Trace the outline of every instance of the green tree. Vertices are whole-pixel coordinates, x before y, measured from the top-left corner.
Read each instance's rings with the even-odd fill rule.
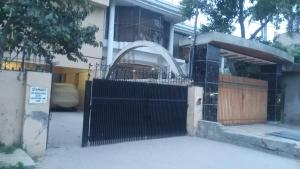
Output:
[[[258,34],[268,23],[272,23],[278,27],[282,21],[290,16],[292,12],[290,11],[299,9],[295,9],[295,5],[299,4],[299,0],[249,0],[250,7],[246,7],[245,4],[246,0],[182,0],[181,2],[183,15],[188,18],[194,17],[196,2],[200,8],[201,12],[207,17],[208,21],[208,25],[202,25],[202,31],[217,31],[227,33],[232,33],[236,29],[234,24],[238,22],[240,27],[241,33],[241,37],[245,38],[245,24],[247,20],[260,22],[260,27],[251,33],[250,39],[256,38]]]
[[[82,46],[86,44],[94,46],[98,46],[99,44],[96,40],[95,34],[99,29],[95,26],[87,26],[85,27],[81,24],[91,11],[91,5],[89,0],[1,0],[0,5],[0,57],[3,57],[3,51],[8,52],[16,56],[21,55],[24,64],[24,59],[32,56],[43,57],[50,63],[53,58],[57,55],[65,55],[69,60],[76,61],[87,61],[86,56],[81,51]]]
[[[299,46],[290,47],[292,48],[288,49],[288,53],[292,56],[294,56],[295,60],[295,61],[299,63],[300,61],[300,46],[298,45]]]
[[[257,3],[255,4],[252,16],[253,19],[259,21],[265,21],[265,23],[269,23],[270,22],[278,28],[280,28],[280,24],[283,20],[287,20],[288,21],[288,25],[287,26],[289,31],[293,32],[297,30],[299,31],[300,20],[300,1],[298,0],[257,0]],[[261,25],[262,28],[266,25]],[[295,27],[297,26],[298,28]]]
[[[273,42],[268,44],[269,45],[275,47],[284,51],[288,53],[289,55],[294,57],[295,58],[295,62],[298,62],[299,64],[300,60],[300,44],[295,44],[287,46],[281,43],[275,39]]]
[[[201,25],[201,29],[205,32],[212,31],[216,31],[226,33],[232,33],[235,29],[234,25],[237,21],[240,25],[241,31],[241,37],[245,37],[245,20],[250,14],[251,8],[244,8],[244,0],[182,0],[181,3],[182,7],[183,15],[189,19],[194,16],[193,12],[197,2],[200,8],[201,12],[207,17],[208,23],[207,25]]]
[[[293,32],[300,33],[300,2],[299,0],[295,2],[294,1],[295,5],[288,9],[287,8],[287,13],[286,18],[288,21],[288,26],[287,24],[288,32]]]

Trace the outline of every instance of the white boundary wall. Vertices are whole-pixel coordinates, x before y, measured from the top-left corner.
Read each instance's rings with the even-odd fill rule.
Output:
[[[24,110],[25,87],[25,83],[24,83],[22,74],[20,72],[10,71],[0,71],[0,142],[1,142],[7,145],[14,144],[14,143],[19,144],[21,141],[22,126]]]
[[[48,73],[34,72],[28,72],[24,74],[20,72],[8,71],[0,71],[0,142],[9,145],[16,143],[17,144],[21,144],[24,150],[26,150],[29,155],[34,158],[42,156],[46,150],[48,123],[50,100],[52,74]],[[34,101],[38,101],[38,96],[34,99],[31,91],[31,87],[36,87],[47,90],[46,98],[40,103],[31,103]]]

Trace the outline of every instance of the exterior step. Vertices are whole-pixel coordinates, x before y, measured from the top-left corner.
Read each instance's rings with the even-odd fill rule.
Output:
[[[275,127],[268,124],[257,124],[257,126],[253,126],[249,125],[245,126],[225,126],[219,123],[206,121],[200,121],[198,127],[196,135],[200,137],[220,141],[235,144],[237,145],[255,149],[266,152],[274,154],[292,158],[300,159],[300,142],[288,139],[272,136],[268,134]],[[278,130],[290,130],[280,126],[275,128]],[[248,127],[249,131],[244,129]]]

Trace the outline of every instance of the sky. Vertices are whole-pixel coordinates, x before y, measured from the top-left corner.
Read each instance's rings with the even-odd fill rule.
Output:
[[[275,35],[278,34],[284,33],[287,31],[286,26],[286,22],[283,22],[281,25],[279,30],[276,30],[274,25],[269,23],[267,26],[267,39],[271,41],[272,41]],[[249,38],[252,33],[260,26],[260,23],[258,22],[253,22],[249,23],[249,20],[245,22],[246,32],[246,38]],[[203,24],[207,23],[205,16],[200,14],[200,16],[198,20],[198,24]],[[233,33],[233,35],[238,36],[240,36],[240,30],[238,22],[235,26],[236,26],[236,30]],[[181,0],[164,0],[174,4],[178,6]],[[193,26],[194,24],[194,19],[191,19],[191,20],[184,22],[186,23]],[[248,2],[246,2],[246,6],[251,4]]]

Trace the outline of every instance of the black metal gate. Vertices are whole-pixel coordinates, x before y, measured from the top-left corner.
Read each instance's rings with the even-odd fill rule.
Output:
[[[125,141],[164,137],[186,134],[187,93],[187,86],[158,84],[138,82],[95,79],[92,82],[88,81],[86,85],[85,110],[84,113],[83,129],[82,146],[86,146],[88,142],[92,145],[106,144]]]

